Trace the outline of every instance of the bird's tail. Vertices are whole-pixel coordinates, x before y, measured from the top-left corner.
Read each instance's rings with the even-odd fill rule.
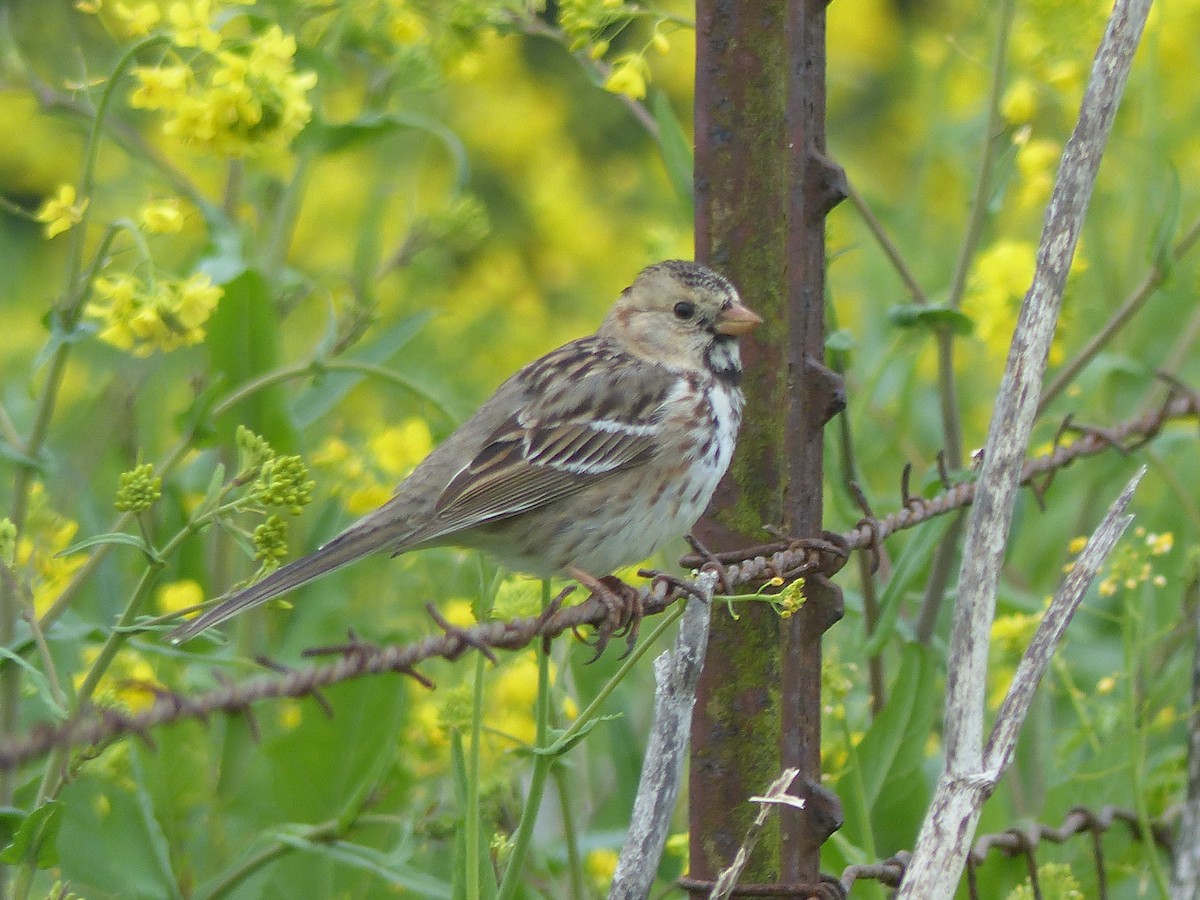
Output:
[[[232,595],[194,619],[184,623],[168,634],[168,639],[174,643],[186,641],[202,632],[268,600],[317,579],[395,541],[386,525],[367,519],[355,524],[311,554],[294,561],[271,573],[260,581]]]

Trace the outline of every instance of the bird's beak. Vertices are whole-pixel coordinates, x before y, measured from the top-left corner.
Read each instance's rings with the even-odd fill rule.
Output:
[[[764,321],[761,317],[739,301],[735,301],[731,306],[722,310],[717,317],[714,324],[714,331],[719,334],[736,336],[747,333],[755,327]]]

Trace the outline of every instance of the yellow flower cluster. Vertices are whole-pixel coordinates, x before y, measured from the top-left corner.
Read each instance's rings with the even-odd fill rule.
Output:
[[[87,561],[84,555],[59,556],[72,542],[78,530],[78,523],[59,514],[52,508],[41,484],[36,482],[30,494],[30,505],[24,528],[15,545],[14,569],[23,573],[21,580],[32,583],[34,613],[39,616],[45,613],[67,585],[75,573]]]
[[[1133,590],[1148,582],[1155,587],[1162,587],[1167,583],[1164,575],[1154,573],[1151,558],[1165,555],[1173,549],[1174,535],[1169,532],[1161,534],[1147,532],[1143,526],[1134,530],[1135,541],[1123,543],[1110,557],[1108,572],[1100,582],[1098,589],[1102,597],[1113,597],[1120,589]]]
[[[190,3],[173,3],[169,10],[170,36],[177,49],[190,51],[186,57],[176,56],[175,61],[133,69],[138,85],[129,97],[132,107],[165,112],[164,132],[202,151],[237,159],[285,149],[310,119],[313,111],[306,94],[316,85],[316,74],[294,71],[295,39],[276,25],[248,39],[226,38],[215,24],[209,0],[194,0]]]
[[[98,277],[93,283],[96,299],[85,305],[85,314],[101,326],[99,338],[116,347],[145,358],[157,350],[168,351],[200,343],[205,337],[204,327],[222,296],[222,289],[213,285],[208,275],[195,274],[183,280],[161,279],[147,285],[134,275],[116,274]]]
[[[138,651],[128,648],[119,650],[97,685],[93,700],[100,706],[119,706],[133,713],[141,712],[153,705],[157,690],[163,687],[149,661]],[[76,691],[82,685],[91,667],[97,660],[101,651],[99,646],[89,646],[84,648],[82,655],[84,665],[72,676]]]
[[[359,516],[381,505],[389,499],[395,487],[432,449],[432,436],[427,423],[422,419],[412,416],[395,426],[383,429],[369,440],[366,455],[357,454],[345,441],[337,437],[328,438],[312,456],[313,464],[330,472],[329,482],[340,497],[347,512]]]

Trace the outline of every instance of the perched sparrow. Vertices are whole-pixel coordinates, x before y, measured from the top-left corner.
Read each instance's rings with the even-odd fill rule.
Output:
[[[485,550],[510,569],[544,577],[565,572],[596,591],[597,577],[649,556],[660,544],[685,534],[705,509],[732,456],[743,409],[738,338],[763,320],[741,303],[735,288],[721,275],[695,262],[667,261],[646,268],[622,294],[596,334],[573,341],[532,362],[501,385],[492,397],[411,473],[389,500],[313,553],[283,567],[175,630],[169,637],[179,642],[258,604],[381,549],[396,555],[420,547],[456,545]]]

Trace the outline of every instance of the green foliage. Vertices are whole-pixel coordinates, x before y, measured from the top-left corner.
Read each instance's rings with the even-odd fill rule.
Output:
[[[471,0],[15,3],[0,15],[0,510],[0,741],[100,705],[144,711],[164,689],[190,695],[259,673],[256,655],[301,667],[303,650],[346,641],[413,641],[432,630],[420,606],[432,599],[452,625],[537,612],[538,587],[452,549],[362,563],[295,594],[295,608],[258,610],[211,639],[175,649],[160,638],[170,619],[324,540],[376,504],[510,372],[553,345],[592,330],[611,301],[645,262],[692,254],[691,8],[674,2]],[[160,897],[603,896],[633,803],[653,683],[647,661],[669,637],[645,624],[646,654],[621,662],[560,639],[547,660],[529,652],[424,666],[435,691],[387,675],[344,684],[313,698],[262,705],[248,715],[155,729],[151,740],[54,753],[0,779],[0,857],[11,896]],[[1016,9],[996,120],[986,116],[998,16],[991,6],[868,2],[830,5],[829,156],[840,162],[894,245],[884,252],[864,215],[847,202],[829,216],[830,357],[847,376],[850,411],[828,431],[827,527],[849,528],[862,514],[841,476],[852,474],[879,514],[891,511],[902,466],[915,466],[925,495],[942,488],[934,459],[948,441],[942,398],[953,376],[963,448],[981,444],[1057,164],[1109,4],[1031,2]],[[1012,770],[983,812],[987,832],[1034,820],[1055,824],[1077,803],[1130,805],[1148,823],[1183,795],[1199,509],[1193,483],[1195,423],[1170,426],[1134,460],[1105,455],[1059,474],[1041,510],[1026,496],[1017,509],[994,633],[989,701],[994,710],[1074,548],[1138,461],[1152,466],[1134,506],[1139,522],[1086,601],[1038,698]],[[1186,77],[1200,31],[1200,4],[1187,0],[1156,9],[1092,204],[1051,361],[1053,379],[1128,298],[1145,295],[1051,403],[1036,434],[1048,451],[1064,414],[1105,425],[1158,403],[1155,369],[1199,381],[1194,128],[1200,99]],[[847,825],[824,849],[828,871],[911,847],[938,770],[953,562],[929,642],[916,632],[949,518],[888,538],[873,593],[846,567],[847,616],[826,639],[823,769],[846,806]],[[1095,895],[1090,845],[1085,840],[1039,855],[1044,896]],[[1116,832],[1105,839],[1110,889],[1165,881],[1163,855]],[[979,870],[983,897],[1025,897],[1025,864],[992,858]],[[801,608],[800,586],[757,605],[740,627]],[[686,840],[671,840],[659,888],[686,869]],[[989,140],[992,162],[973,212],[982,146]],[[953,370],[939,370],[938,341],[953,341]],[[737,715],[739,698],[717,693],[722,714]],[[949,479],[973,477],[967,460]]]

